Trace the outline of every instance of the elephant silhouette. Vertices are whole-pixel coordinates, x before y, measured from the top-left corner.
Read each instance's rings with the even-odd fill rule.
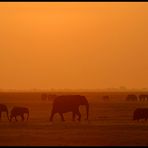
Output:
[[[18,121],[16,117],[19,116],[21,116],[23,122],[25,118],[24,119],[24,114],[27,114],[27,121],[29,117],[29,109],[25,107],[13,107],[11,111],[10,118],[10,123],[14,117],[16,121]]]
[[[8,111],[7,106],[4,104],[0,104],[0,121],[1,119],[2,112],[6,112],[8,120],[9,120]]]
[[[140,95],[139,96],[139,101],[148,101],[148,95],[142,95],[144,94]]]
[[[61,115],[61,120],[64,121],[65,121],[63,114],[64,113],[68,112],[72,112],[72,117],[73,121],[75,121],[75,117],[77,114],[79,122],[81,119],[81,114],[79,110],[79,106],[81,105],[85,105],[86,107],[86,112],[87,116],[86,120],[88,120],[89,106],[88,100],[87,100],[85,96],[77,95],[60,95],[62,96],[58,96],[54,99],[53,104],[52,110],[51,112],[50,121],[53,121],[53,118],[54,114],[59,113],[60,117]]]
[[[128,95],[126,98],[127,101],[137,101],[138,99],[136,95],[130,94],[132,95]]]
[[[103,101],[109,101],[110,99],[110,97],[108,96],[104,96],[102,97]]]
[[[57,95],[53,94],[48,94],[48,101],[50,101],[57,97]]]
[[[136,109],[135,110],[133,114],[133,120],[135,120],[139,121],[141,119],[145,119],[146,122],[148,118],[148,108],[138,108]]]

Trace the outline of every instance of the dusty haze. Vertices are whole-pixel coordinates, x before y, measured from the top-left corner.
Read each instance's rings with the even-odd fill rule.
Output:
[[[37,88],[41,89],[48,88],[69,88],[73,89],[86,88],[90,89],[125,86],[132,88],[148,87],[148,80],[146,77],[148,74],[148,18],[148,3],[140,2],[135,3],[117,2],[107,3],[109,2],[89,2],[85,3],[69,2],[54,3],[50,2],[45,3],[37,2],[39,3],[15,2],[11,3],[7,2],[1,2],[0,5],[0,58],[0,88],[6,89],[11,88],[16,89]]]

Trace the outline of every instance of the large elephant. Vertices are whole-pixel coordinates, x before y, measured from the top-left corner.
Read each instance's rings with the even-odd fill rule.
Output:
[[[6,112],[8,120],[9,120],[8,111],[7,106],[4,104],[0,104],[0,121],[1,119],[2,112]]]
[[[81,114],[79,110],[79,106],[81,105],[85,105],[86,106],[86,110],[87,118],[86,118],[88,121],[89,105],[89,104],[85,96],[77,95],[61,95],[63,96],[58,96],[54,99],[53,103],[53,107],[51,112],[50,121],[54,120],[53,119],[53,117],[55,113],[59,113],[61,117],[61,120],[64,121],[65,121],[64,118],[63,113],[70,112],[74,113],[73,114],[73,121],[75,120],[75,116],[78,115],[78,119],[80,122],[81,118]]]
[[[24,119],[24,114],[27,114],[27,121],[29,117],[29,109],[25,107],[13,107],[11,111],[10,118],[10,123],[12,120],[12,118],[15,118],[16,121],[18,121],[16,117],[19,116],[21,116],[23,122],[25,118]]]

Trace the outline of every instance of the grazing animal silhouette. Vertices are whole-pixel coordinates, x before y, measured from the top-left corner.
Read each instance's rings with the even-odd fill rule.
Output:
[[[148,95],[139,95],[139,100],[142,101],[148,101]]]
[[[145,122],[148,118],[148,108],[138,108],[134,111],[133,116],[133,120],[135,120],[139,121],[141,119],[145,119]]]
[[[41,93],[41,99],[42,101],[46,101],[48,98],[48,97],[47,93],[43,93],[42,95]]]
[[[8,111],[7,106],[4,104],[0,104],[0,121],[1,119],[2,112],[6,112],[8,120],[9,120]]]
[[[50,101],[57,97],[57,95],[53,94],[48,94],[48,101]]]
[[[109,99],[109,96],[104,96],[102,97],[103,101],[109,101],[110,97]]]
[[[138,99],[136,95],[128,95],[126,98],[127,101],[137,101],[137,99]]]
[[[85,96],[77,95],[61,95],[63,96],[58,96],[54,99],[53,104],[52,113],[51,111],[50,121],[54,120],[53,119],[53,117],[55,113],[59,113],[61,117],[61,120],[64,121],[65,121],[64,118],[63,113],[70,112],[74,113],[73,114],[73,121],[75,120],[75,116],[78,115],[78,119],[80,122],[81,118],[81,114],[79,110],[79,106],[81,105],[85,105],[86,106],[86,110],[87,116],[86,120],[88,120],[89,104]]]
[[[27,114],[27,121],[29,117],[29,109],[25,107],[13,107],[11,111],[10,120],[11,123],[13,117],[14,118],[15,118],[16,121],[18,121],[16,117],[19,116],[21,116],[23,122],[25,118],[24,119],[24,114]]]

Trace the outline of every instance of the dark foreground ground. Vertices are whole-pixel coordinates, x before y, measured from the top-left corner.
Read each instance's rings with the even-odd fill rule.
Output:
[[[41,101],[40,97],[32,95],[28,101],[27,96],[23,95],[24,97],[20,96],[16,96],[8,95],[1,94],[1,102],[6,104],[10,111],[12,107],[16,105],[29,107],[30,111],[30,117],[28,121],[20,122],[22,121],[9,123],[4,113],[2,117],[3,119],[0,123],[0,145],[8,146],[9,145],[23,145],[28,146],[32,145],[63,146],[67,145],[70,146],[89,146],[111,146],[115,145],[132,146],[144,146],[148,145],[148,122],[140,121],[142,122],[133,121],[132,119],[133,111],[138,107],[148,107],[148,102],[128,102],[124,100],[125,95],[121,94],[115,95],[116,96],[107,102],[102,101],[100,96],[98,97],[89,95],[88,98],[90,105],[90,116],[89,121],[84,121],[85,115],[85,107],[79,107],[82,114],[82,122],[72,122],[71,112],[64,115],[66,120],[63,124],[61,121],[59,115],[55,115],[54,122],[52,123],[49,122],[49,118],[52,106],[52,101]]]

